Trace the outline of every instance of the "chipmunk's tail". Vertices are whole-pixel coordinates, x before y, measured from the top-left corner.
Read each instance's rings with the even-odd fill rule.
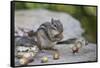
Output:
[[[58,44],[70,44],[75,42],[76,38],[71,39],[66,40],[62,41],[56,43]]]

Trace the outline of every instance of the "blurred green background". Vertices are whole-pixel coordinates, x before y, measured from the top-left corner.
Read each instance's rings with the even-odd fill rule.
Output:
[[[97,41],[97,7],[95,6],[85,6],[75,5],[77,6],[73,5],[66,5],[62,4],[64,5],[60,4],[53,4],[39,3],[35,3],[21,2],[15,2],[15,10],[19,10],[32,9],[37,9],[41,8],[51,10],[51,11],[64,12],[69,14],[80,21],[81,24],[85,31],[86,32],[82,35],[86,37],[86,39],[90,42],[96,43]]]

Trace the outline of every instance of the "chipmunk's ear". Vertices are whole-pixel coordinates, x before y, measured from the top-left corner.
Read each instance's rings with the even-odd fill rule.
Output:
[[[51,22],[53,25],[54,20],[52,17]]]

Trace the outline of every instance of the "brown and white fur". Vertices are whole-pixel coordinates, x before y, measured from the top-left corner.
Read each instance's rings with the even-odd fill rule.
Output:
[[[46,49],[51,50],[49,49],[54,50],[57,50],[55,49],[54,49],[54,45],[56,45],[56,43],[60,41],[61,39],[62,41],[63,35],[63,26],[60,21],[61,20],[57,20],[51,19],[51,22],[48,22],[41,24],[37,31],[37,35],[38,47],[41,49],[39,50],[44,49]]]

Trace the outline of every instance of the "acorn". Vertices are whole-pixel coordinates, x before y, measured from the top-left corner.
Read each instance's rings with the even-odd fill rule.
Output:
[[[56,60],[58,60],[60,56],[58,52],[55,52],[53,55],[53,59]]]
[[[16,56],[18,58],[22,58],[24,54],[24,52],[18,52]]]
[[[78,49],[82,48],[82,43],[81,42],[77,42],[76,44],[77,48],[80,48]]]
[[[24,65],[29,63],[33,61],[34,61],[33,57],[31,53],[25,53],[21,59],[20,61],[22,62],[20,63]]]
[[[77,46],[73,46],[72,49],[73,54],[78,53],[79,52],[79,48]]]
[[[33,57],[37,54],[35,52],[30,52],[31,56]]]
[[[22,56],[25,58],[31,58],[32,56],[32,54],[30,53],[26,53]]]
[[[21,58],[19,61],[21,65],[27,65],[28,63],[28,59],[26,58]]]
[[[72,47],[73,53],[78,53],[80,49],[81,47],[82,49],[82,43],[78,41],[79,42],[76,42],[73,48]]]
[[[48,62],[48,57],[47,56],[43,56],[41,59],[41,62],[44,63]]]

